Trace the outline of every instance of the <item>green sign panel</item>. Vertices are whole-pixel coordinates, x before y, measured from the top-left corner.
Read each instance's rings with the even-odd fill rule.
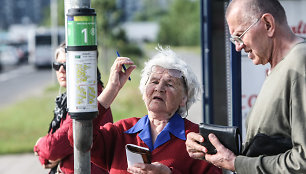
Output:
[[[84,46],[97,45],[96,36],[96,17],[94,16],[68,16],[67,20],[68,22],[67,28],[68,30],[68,45],[66,46]]]

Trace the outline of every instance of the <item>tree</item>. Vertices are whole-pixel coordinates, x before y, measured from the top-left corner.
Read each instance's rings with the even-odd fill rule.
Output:
[[[139,47],[135,44],[129,42],[124,31],[120,27],[120,21],[122,17],[122,13],[121,9],[119,9],[115,0],[91,0],[91,8],[94,8],[97,15],[96,18],[98,47],[99,49],[99,56],[103,58],[103,64],[107,64],[106,65],[105,71],[108,72],[108,62],[107,57],[109,57],[108,52],[109,49],[114,49],[119,50],[122,55],[128,56],[132,56],[137,55],[138,58],[143,54]],[[58,7],[58,25],[65,26],[64,4],[64,0],[59,0]],[[50,8],[47,8],[45,15],[45,19],[43,23],[46,26],[50,26],[51,22],[50,21]],[[115,51],[111,55],[115,56]]]
[[[162,5],[161,4],[161,0],[142,0],[142,8],[141,10],[136,12],[133,20],[136,21],[159,21],[161,17],[165,15],[166,14],[168,9],[167,10],[168,4],[173,0],[166,0],[162,1],[165,3]]]
[[[92,8],[94,8],[97,14],[97,25],[98,37],[98,41],[101,41],[105,47],[110,47],[114,45],[116,41],[114,39],[115,36],[114,29],[118,27],[119,25],[120,20],[121,12],[117,7],[116,5],[116,1],[102,0],[93,0],[91,1],[92,5]]]
[[[65,17],[64,4],[64,0],[58,0],[57,5],[58,26],[65,26]],[[44,20],[43,20],[41,25],[50,27],[51,25],[51,19],[50,10],[50,6],[48,6],[44,11]]]
[[[108,52],[109,49],[114,49],[119,50],[121,55],[132,57],[139,57],[143,54],[139,47],[135,44],[129,42],[124,31],[120,27],[120,22],[122,15],[122,11],[117,7],[116,1],[104,0],[91,0],[92,8],[94,8],[97,14],[97,26],[98,44],[103,55],[104,64],[106,64],[105,70],[108,72],[108,67],[107,67],[109,63],[107,57],[109,57]],[[115,56],[115,50],[109,55]]]
[[[158,36],[158,40],[160,44],[175,45],[177,46],[182,45],[199,45],[200,41],[200,4],[198,0],[175,0],[171,5],[168,14],[161,20],[160,25],[160,31]]]

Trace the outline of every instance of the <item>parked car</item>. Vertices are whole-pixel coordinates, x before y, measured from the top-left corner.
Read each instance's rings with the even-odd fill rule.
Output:
[[[18,57],[18,49],[17,51],[16,47],[8,45],[1,45],[0,48],[0,55],[1,63],[4,65],[17,65],[19,60]]]

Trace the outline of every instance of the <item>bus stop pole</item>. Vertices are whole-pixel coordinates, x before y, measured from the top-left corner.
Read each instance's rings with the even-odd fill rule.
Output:
[[[81,120],[73,119],[73,127],[74,147],[74,173],[77,174],[87,174],[91,173],[90,153],[90,149],[92,142],[92,130],[93,126],[92,124],[92,120]]]
[[[93,135],[92,130],[93,129],[92,120],[83,120],[73,119],[73,126],[74,146],[74,173],[77,174],[87,174],[91,173],[90,153],[90,149],[92,144],[92,139]],[[90,0],[72,0],[72,8],[90,8]]]
[[[86,113],[75,113],[73,117],[71,114],[70,114],[73,119],[73,127],[74,149],[74,173],[77,174],[87,174],[91,173],[90,153],[90,149],[92,144],[92,139],[93,135],[92,131],[93,127],[92,121],[92,117],[88,116],[90,118],[82,119],[77,118],[81,116],[86,116]],[[65,0],[65,14],[66,42],[66,51],[68,46],[68,44],[69,38],[68,40],[67,25],[67,14],[68,10],[73,8],[77,9],[84,8],[82,9],[90,8],[90,0]],[[71,72],[71,71],[69,66],[70,61],[68,61],[70,58],[68,53],[66,53],[67,61],[67,63],[69,68],[67,71],[68,77]],[[72,87],[67,86],[67,90],[68,100],[70,97],[68,96],[74,95],[70,90]],[[67,79],[67,81],[68,81],[72,79]],[[68,107],[69,105],[69,100],[68,102]],[[70,101],[73,102],[75,101]]]

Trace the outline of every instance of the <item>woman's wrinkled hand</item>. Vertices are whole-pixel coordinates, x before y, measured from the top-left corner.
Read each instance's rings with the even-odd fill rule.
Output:
[[[126,57],[117,57],[112,66],[110,72],[110,74],[108,82],[105,88],[102,92],[97,98],[99,102],[104,108],[108,108],[116,97],[120,90],[124,85],[128,79],[132,72],[136,67],[131,59]],[[123,65],[129,65],[125,72],[123,69]]]
[[[158,162],[154,162],[151,164],[138,163],[127,169],[128,172],[134,174],[170,174],[171,172],[170,168]]]
[[[207,151],[207,149],[203,146],[198,143],[200,143],[204,142],[204,138],[199,134],[194,132],[191,132],[187,134],[187,139],[185,143],[186,145],[186,149],[190,157],[197,159],[204,159],[205,155],[205,154]]]
[[[135,63],[129,58],[125,57],[117,57],[111,68],[110,73],[109,79],[108,81],[108,85],[110,85],[114,88],[116,88],[119,90],[121,89],[128,79],[132,72],[136,67],[137,66],[133,64]],[[123,69],[123,65],[129,65],[125,72]]]
[[[43,166],[45,169],[49,169],[53,168],[57,165],[58,165],[61,160],[62,159],[58,159],[56,160],[52,161],[54,160],[48,160],[48,164],[43,165]]]

